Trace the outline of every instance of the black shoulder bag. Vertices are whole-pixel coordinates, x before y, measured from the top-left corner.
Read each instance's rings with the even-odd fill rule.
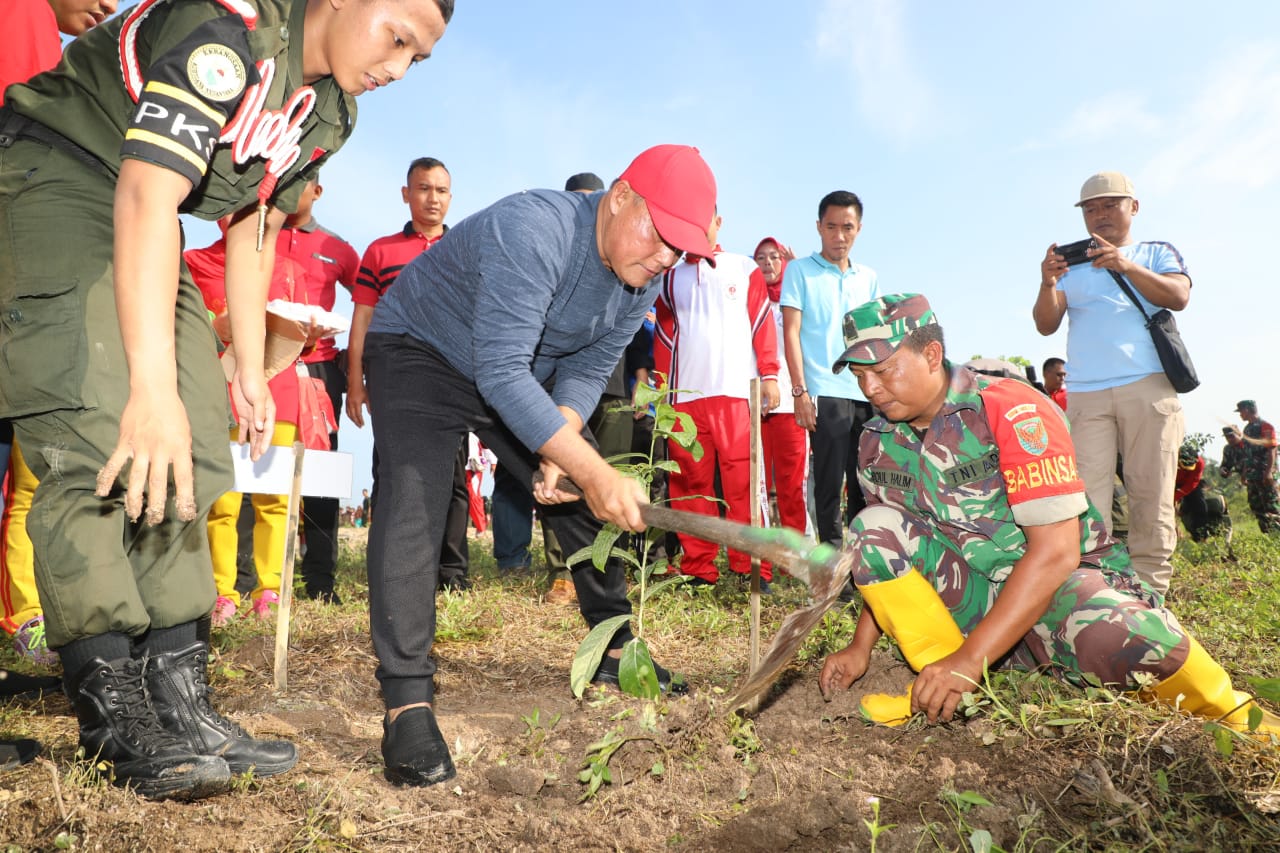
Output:
[[[1187,393],[1197,388],[1200,384],[1196,371],[1176,324],[1173,314],[1167,309],[1161,309],[1153,315],[1148,314],[1124,277],[1112,269],[1108,271],[1143,316],[1163,369],[1176,392]]]

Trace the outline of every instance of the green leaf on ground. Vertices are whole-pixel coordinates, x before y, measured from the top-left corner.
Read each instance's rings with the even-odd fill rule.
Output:
[[[571,668],[571,688],[576,698],[581,698],[587,686],[596,672],[614,634],[624,625],[628,624],[631,618],[631,614],[622,614],[610,618],[596,625],[578,647]]]
[[[1259,698],[1275,703],[1280,704],[1280,678],[1246,678],[1246,680],[1254,689],[1255,695]]]
[[[624,645],[619,667],[619,680],[621,689],[627,694],[650,700],[657,699],[660,694],[660,687],[655,668],[646,644],[641,638],[633,638]]]

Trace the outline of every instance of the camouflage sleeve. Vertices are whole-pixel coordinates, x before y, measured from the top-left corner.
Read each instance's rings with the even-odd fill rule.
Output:
[[[1088,508],[1084,484],[1078,473],[1074,449],[1066,422],[1056,406],[1029,386],[1016,380],[1006,379],[991,382],[981,391],[985,412],[995,440],[1009,503],[1016,523],[1022,526],[1036,526],[1054,523],[1078,516]]]

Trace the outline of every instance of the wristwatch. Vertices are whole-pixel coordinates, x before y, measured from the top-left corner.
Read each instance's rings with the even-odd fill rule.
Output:
[[[792,389],[791,393],[793,397],[798,398],[806,394],[807,392],[806,388],[802,386],[796,386]]]

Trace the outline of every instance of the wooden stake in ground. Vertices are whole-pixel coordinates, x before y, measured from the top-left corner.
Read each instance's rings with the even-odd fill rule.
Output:
[[[295,441],[293,445],[294,463],[292,483],[288,501],[287,534],[280,584],[275,643],[274,676],[275,689],[280,692],[287,691],[287,662],[290,616],[297,534],[300,510],[303,467],[305,452],[304,443]]]
[[[757,528],[762,526],[760,494],[761,490],[761,452],[762,448],[761,423],[761,380],[757,377],[751,380],[749,401],[750,413],[750,451],[749,455],[750,475],[749,482],[751,507],[750,520],[751,526]],[[749,652],[750,672],[758,669],[760,658],[760,636],[761,594],[760,588],[761,560],[756,554],[751,557],[750,588],[750,619]]]

